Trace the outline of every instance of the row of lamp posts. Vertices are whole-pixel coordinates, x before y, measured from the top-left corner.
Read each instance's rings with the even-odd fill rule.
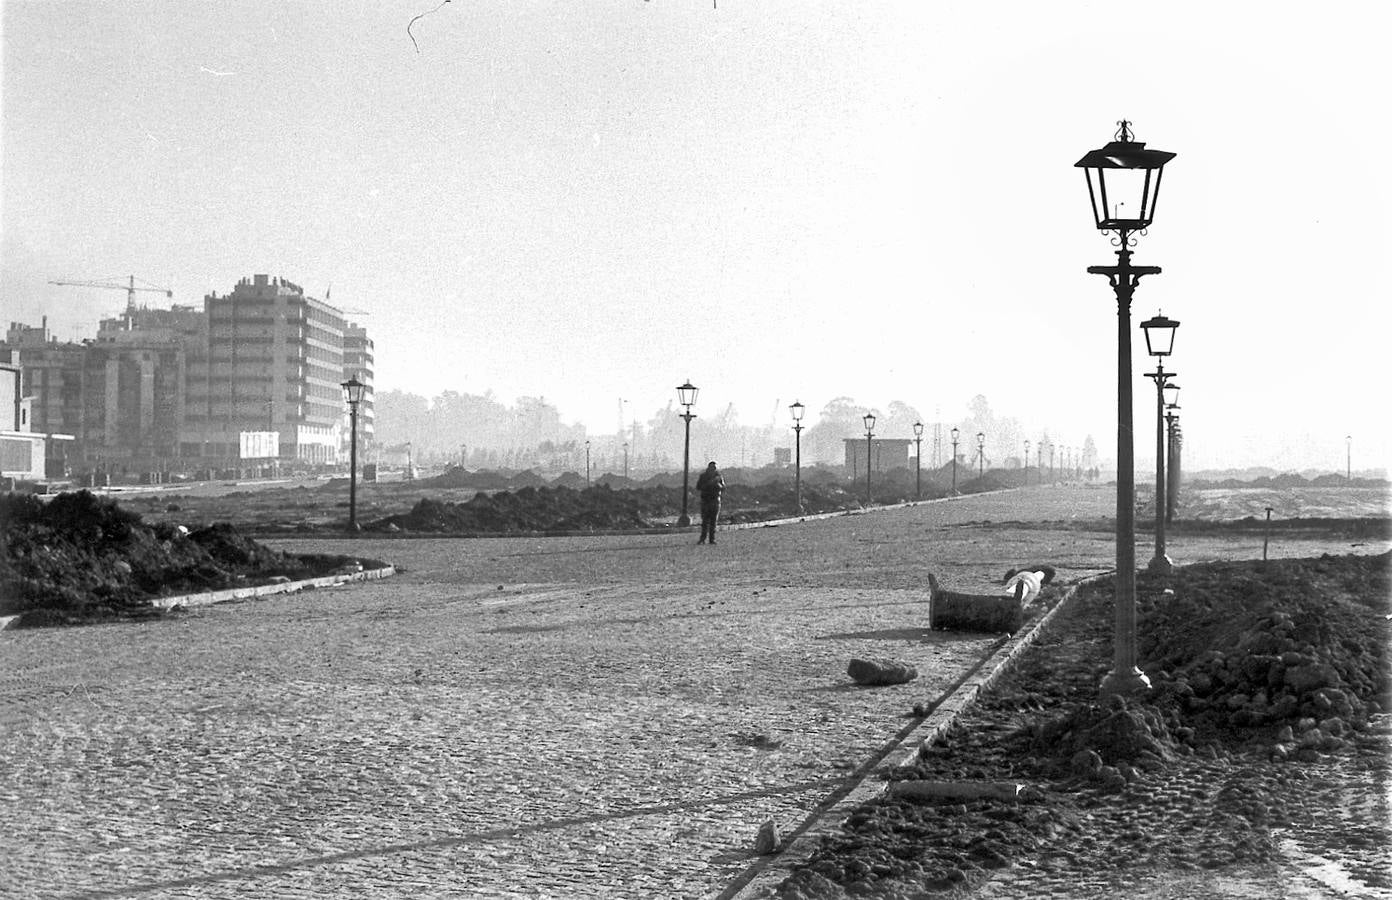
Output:
[[[1102,683],[1103,694],[1126,693],[1150,688],[1149,680],[1137,665],[1136,624],[1134,466],[1130,305],[1140,278],[1162,272],[1158,266],[1136,266],[1130,261],[1136,237],[1153,223],[1164,166],[1177,154],[1147,148],[1132,137],[1130,123],[1123,120],[1112,142],[1085,155],[1074,167],[1084,168],[1096,229],[1112,234],[1117,258],[1116,265],[1087,267],[1088,273],[1106,276],[1116,297],[1118,314],[1117,401],[1116,608],[1113,669]],[[1157,358],[1156,374],[1147,373],[1157,384],[1157,494],[1156,555],[1151,568],[1168,571],[1170,566],[1164,544],[1164,437],[1167,385],[1173,394],[1179,387],[1168,380],[1175,374],[1163,372],[1163,359],[1171,353],[1177,322],[1159,316],[1142,324],[1149,353]],[[365,386],[354,377],[342,385],[351,410],[350,467],[350,529],[356,530],[356,440],[358,407]],[[690,423],[698,389],[688,381],[677,388],[685,429],[681,526],[690,525],[688,510]],[[871,491],[869,451],[873,437],[874,414],[866,414],[867,461],[867,501]],[[800,508],[800,439],[803,406],[795,402],[793,412],[798,443],[798,500]],[[957,451],[960,431],[953,427],[953,495],[956,491]],[[1349,437],[1349,457],[1346,477],[1351,477],[1351,441]],[[978,451],[981,456],[985,436],[978,433]],[[921,449],[921,425],[914,428]]]

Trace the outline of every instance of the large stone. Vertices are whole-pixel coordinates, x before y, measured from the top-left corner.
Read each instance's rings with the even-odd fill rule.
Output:
[[[756,855],[767,855],[772,853],[777,849],[780,840],[776,823],[771,819],[764,822],[757,833],[754,845],[754,851]]]
[[[918,674],[916,668],[910,665],[888,660],[854,658],[848,664],[847,673],[856,683],[864,685],[889,685],[905,683],[916,678]]]

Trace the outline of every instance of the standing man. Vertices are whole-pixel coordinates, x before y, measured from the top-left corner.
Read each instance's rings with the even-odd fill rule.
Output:
[[[712,546],[716,541],[715,536],[716,524],[720,508],[721,494],[724,488],[724,480],[717,468],[716,462],[712,461],[697,480],[696,489],[701,499],[701,534],[697,544],[705,543],[708,537]]]

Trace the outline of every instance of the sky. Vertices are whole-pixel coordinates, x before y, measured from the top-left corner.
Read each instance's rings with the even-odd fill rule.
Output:
[[[377,389],[542,397],[597,435],[666,407],[686,379],[701,388],[695,413],[717,414],[733,404],[744,424],[787,423],[794,399],[807,405],[807,425],[836,396],[879,409],[902,399],[930,421],[959,421],[980,393],[996,413],[1075,445],[1091,434],[1108,459],[1116,439],[1116,301],[1105,280],[1085,268],[1115,262],[1109,239],[1094,228],[1079,157],[1111,140],[1123,117],[1147,146],[1179,154],[1166,170],[1154,224],[1135,247],[1134,264],[1163,267],[1139,283],[1132,323],[1161,312],[1181,322],[1168,368],[1178,373],[1187,469],[1258,465],[1342,470],[1351,445],[1354,469],[1392,463],[1387,405],[1389,64],[1379,3],[1195,3],[881,2],[637,0],[116,3],[3,1],[0,321],[48,322],[59,339],[87,338],[126,302],[120,291],[50,285],[51,280],[141,279],[194,306],[255,272],[282,276],[353,314],[376,340]],[[1133,343],[1138,461],[1153,447],[1154,390],[1139,329]]]

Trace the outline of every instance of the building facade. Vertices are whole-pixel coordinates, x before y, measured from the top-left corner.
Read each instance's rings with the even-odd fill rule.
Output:
[[[284,278],[258,275],[239,280],[230,294],[205,296],[203,309],[176,305],[169,309],[129,308],[119,317],[102,321],[96,339],[60,344],[49,335],[46,318],[39,328],[12,322],[0,352],[20,351],[25,362],[19,394],[32,398],[31,423],[35,431],[75,435],[74,463],[88,471],[147,472],[257,466],[283,461],[329,466],[347,459],[347,416],[341,384],[352,374],[369,387],[359,411],[359,448],[375,434],[372,398],[374,371],[373,344],[364,328],[347,323],[342,313]]]

